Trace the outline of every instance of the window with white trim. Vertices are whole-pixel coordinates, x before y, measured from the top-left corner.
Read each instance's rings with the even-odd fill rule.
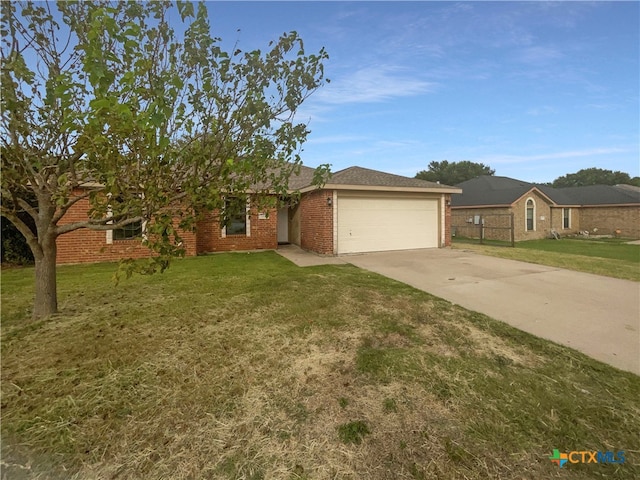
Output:
[[[529,198],[526,202],[526,231],[535,231],[535,203],[533,199]]]
[[[113,240],[125,240],[138,238],[142,237],[143,226],[142,225],[142,221],[139,220],[134,222],[117,229],[113,229]]]
[[[223,232],[223,236],[236,235],[241,235],[248,236],[249,227],[247,199],[242,197],[226,197],[225,202],[222,220]]]
[[[569,208],[563,208],[563,229],[567,229],[571,228],[571,209]]]
[[[107,230],[106,235],[106,243],[111,245],[114,241],[139,239],[144,237],[144,232],[147,224],[141,220],[138,220],[116,229]],[[111,206],[108,206],[107,217],[113,217]],[[120,196],[114,198],[114,202],[121,202],[122,200]],[[113,224],[113,221],[109,221],[108,224]]]

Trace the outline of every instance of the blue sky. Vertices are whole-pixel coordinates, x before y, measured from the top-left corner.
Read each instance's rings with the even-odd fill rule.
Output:
[[[590,167],[624,171],[634,176],[640,175],[640,135],[639,86],[640,4],[636,2],[237,2],[208,2],[213,34],[229,45],[237,41],[241,49],[263,48],[284,31],[298,30],[309,53],[325,47],[331,57],[324,66],[331,82],[312,95],[301,108],[299,120],[309,121],[311,133],[301,156],[308,167],[330,162],[333,171],[356,165],[412,177],[434,160],[485,162],[502,175],[533,182],[553,181],[556,177]]]

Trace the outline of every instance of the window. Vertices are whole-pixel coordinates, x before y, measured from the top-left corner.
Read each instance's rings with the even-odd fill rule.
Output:
[[[535,202],[531,198],[526,201],[526,231],[535,231]]]
[[[106,243],[111,244],[116,240],[129,240],[143,237],[146,227],[146,222],[139,220],[119,228],[111,230],[107,230],[106,235]],[[122,203],[124,199],[120,195],[113,197],[109,194],[111,201],[107,211],[107,217],[113,217],[113,212],[112,207]],[[109,221],[108,224],[118,223],[113,221]],[[118,222],[123,220],[126,218],[119,218]]]
[[[247,206],[245,198],[237,197],[230,197],[225,199],[225,203],[223,221],[223,225],[226,235],[247,235]]]
[[[569,229],[570,227],[570,213],[571,209],[569,208],[563,208],[563,229]]]
[[[142,227],[142,221],[137,221],[120,228],[113,230],[113,240],[126,240],[141,237],[143,228]]]

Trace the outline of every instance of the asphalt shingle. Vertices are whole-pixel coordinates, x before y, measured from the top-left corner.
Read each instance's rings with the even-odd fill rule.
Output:
[[[450,186],[427,181],[419,179],[406,177],[356,166],[352,166],[334,173],[327,182],[327,185],[352,185],[376,187],[442,189],[448,189],[455,188]],[[313,178],[314,169],[308,167],[302,166],[298,175],[292,175],[289,184],[291,190],[296,190],[311,186]]]
[[[456,186],[462,189],[463,193],[452,197],[452,206],[472,206],[491,205],[506,206],[510,205],[535,186],[529,183],[507,177],[493,176],[481,176],[461,183]]]
[[[591,186],[573,187],[557,189],[574,200],[576,204],[583,205],[599,205],[622,204],[636,204],[640,203],[640,190],[636,190],[622,186],[595,185]]]
[[[603,185],[563,188],[554,188],[549,186],[530,183],[507,177],[493,176],[481,176],[456,185],[463,190],[462,194],[452,196],[452,207],[493,205],[500,206],[508,206],[512,204],[533,188],[537,189],[552,200],[556,205],[571,206],[583,206],[640,204],[640,188],[627,185],[621,185],[613,186]]]
[[[437,188],[448,189],[453,187],[433,182],[388,173],[356,166],[354,166],[339,171],[333,174],[331,178],[327,183],[337,185],[355,185],[368,186],[391,187],[398,187]]]

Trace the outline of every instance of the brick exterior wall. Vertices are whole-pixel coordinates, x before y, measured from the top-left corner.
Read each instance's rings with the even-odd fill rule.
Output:
[[[222,236],[222,228],[218,212],[207,213],[196,225],[197,249],[198,254],[214,252],[271,249],[277,249],[277,209],[269,209],[267,218],[263,219],[259,218],[259,213],[256,209],[250,208],[249,215],[248,235],[232,235]]]
[[[333,192],[330,190],[317,190],[306,194],[301,197],[299,207],[301,221],[300,224],[300,244],[301,248],[325,255],[334,255],[333,234],[333,206],[327,206],[327,197],[333,198]]]
[[[181,232],[187,256],[213,252],[271,249],[277,249],[277,209],[269,209],[266,218],[260,218],[258,211],[252,208],[249,213],[249,235],[230,235],[223,237],[218,212],[210,212],[197,222],[195,232]],[[327,197],[334,197],[332,190],[318,190],[302,195],[299,203],[289,211],[291,242],[300,244],[301,248],[325,255],[334,255],[334,225],[333,221],[334,207],[327,205]],[[97,231],[86,229],[80,229],[58,237],[58,263],[84,263],[110,261],[115,261],[125,258],[145,258],[153,254],[139,239],[115,240],[107,244],[107,231]],[[87,198],[75,203],[59,223],[63,224],[86,220],[90,206]],[[445,195],[445,217],[444,246],[451,246],[452,209],[448,203],[451,196]]]
[[[445,239],[444,245],[440,246],[450,247],[452,240],[452,228],[451,230],[452,222],[451,197],[451,194],[444,195],[445,203],[445,212],[444,241]]]
[[[57,240],[57,264],[116,261],[125,258],[146,258],[151,256],[152,252],[143,245],[140,238],[123,240],[113,240],[112,244],[107,244],[107,232],[83,228],[61,235]],[[82,199],[72,206],[58,223],[60,225],[81,221],[85,221],[88,217],[87,213],[90,209],[89,199]],[[196,255],[196,238],[194,232],[181,232],[187,256]]]
[[[301,239],[301,226],[300,211],[301,213],[299,202],[289,208],[289,239],[290,243],[300,246],[301,242],[300,237]]]
[[[507,228],[510,224],[509,214],[513,214],[514,224],[514,233],[515,241],[529,240],[547,238],[551,237],[551,230],[555,229],[561,236],[575,234],[581,229],[581,208],[571,208],[570,229],[563,228],[563,207],[552,207],[548,200],[535,191],[525,195],[511,206],[488,208],[454,208],[452,221],[456,231],[456,235],[471,238],[479,238],[481,228],[472,221],[476,215],[481,215],[484,220],[484,239],[511,241],[511,233]],[[529,198],[534,199],[535,209],[535,222],[533,231],[526,231],[526,203]],[[470,218],[472,222],[468,222]]]
[[[581,208],[571,207],[570,210],[570,224],[569,228],[564,228],[563,217],[563,207],[551,207],[551,228],[555,229],[560,236],[575,235],[581,230],[580,226]]]
[[[455,208],[452,213],[452,224],[457,236],[462,236],[470,238],[479,238],[479,226],[467,222],[468,219],[473,219],[475,215],[482,215],[485,221],[485,227],[508,226],[508,218],[501,215],[513,212],[515,225],[515,241],[544,238],[549,238],[551,229],[556,230],[560,236],[574,235],[581,231],[586,230],[592,234],[617,236],[627,238],[640,239],[640,206],[605,206],[593,207],[589,206],[575,207],[570,207],[570,228],[564,228],[563,217],[563,207],[551,207],[541,196],[532,194],[522,198],[511,207],[497,208]],[[533,198],[536,206],[536,230],[527,232],[525,223],[526,215],[525,207],[527,198]],[[510,241],[508,230],[493,230],[485,228],[485,239]],[[546,217],[543,221],[540,216]]]
[[[522,197],[512,205],[512,212],[514,213],[515,231],[515,240],[518,241],[549,238],[551,230],[551,211],[550,202],[536,191],[532,191]],[[529,198],[533,199],[535,207],[534,212],[535,219],[533,231],[526,231],[526,203]]]
[[[511,221],[510,216],[512,210],[508,207],[501,208],[455,208],[452,212],[452,225],[457,237],[480,238],[480,226],[474,223],[476,215],[480,215],[484,220],[484,239],[510,241],[511,237],[510,230],[506,229],[510,226]]]
[[[627,238],[640,239],[640,206],[590,206],[570,207],[570,223],[569,228],[564,228],[563,215],[563,207],[551,206],[545,198],[533,191],[523,197],[511,207],[495,208],[455,208],[452,213],[453,217],[452,222],[458,236],[478,238],[479,234],[479,226],[466,223],[466,219],[472,218],[476,215],[482,215],[485,219],[485,226],[509,225],[499,218],[493,215],[513,212],[515,225],[515,240],[519,241],[532,239],[549,238],[551,229],[555,230],[562,236],[574,235],[581,231],[587,230],[592,234],[617,236]],[[528,198],[533,198],[536,206],[536,218],[535,231],[526,232],[526,202]],[[498,231],[493,232],[489,229],[485,229],[485,239],[509,240],[507,230],[503,234]]]
[[[582,207],[580,214],[580,226],[582,230],[588,230],[591,234],[604,235],[610,235],[631,238],[640,239],[640,206],[602,206],[598,207]],[[616,234],[616,230],[620,230],[621,234]]]

